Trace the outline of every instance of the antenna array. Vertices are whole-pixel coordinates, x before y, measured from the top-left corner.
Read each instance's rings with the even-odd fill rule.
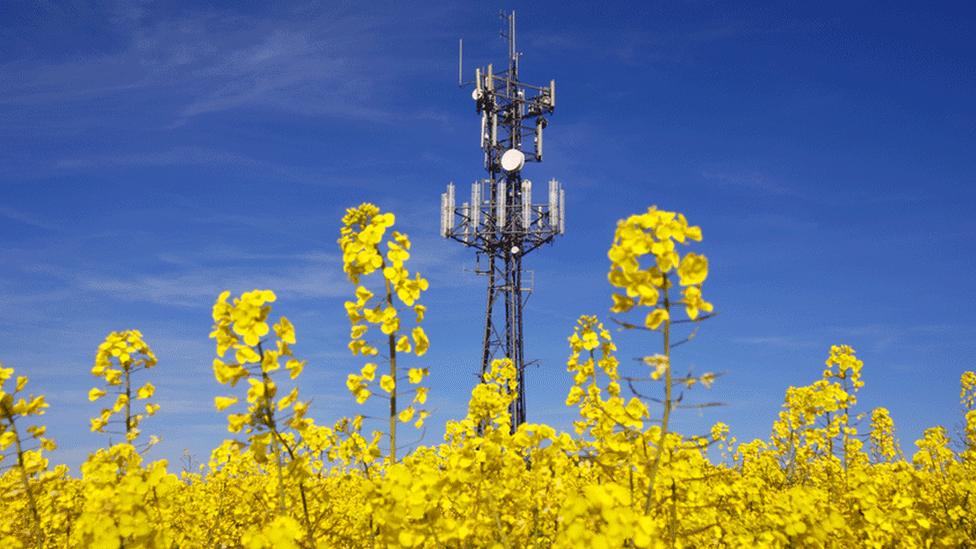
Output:
[[[497,72],[492,65],[476,68],[471,95],[480,118],[480,145],[483,152],[483,165],[488,177],[472,182],[470,200],[457,207],[454,182],[450,183],[441,197],[440,236],[458,241],[487,257],[488,269],[478,272],[487,276],[488,282],[481,370],[485,372],[494,358],[508,357],[512,360],[518,372],[518,395],[511,408],[513,427],[526,421],[523,309],[531,289],[522,283],[522,257],[565,232],[565,192],[558,181],[551,179],[548,184],[548,196],[545,202],[533,203],[532,182],[522,177],[522,170],[527,162],[541,162],[543,157],[543,132],[555,106],[555,80],[547,86],[534,86],[518,80],[519,53],[515,48],[515,11],[503,18],[507,23],[508,67]],[[459,80],[461,76],[461,53],[463,44],[459,44]]]

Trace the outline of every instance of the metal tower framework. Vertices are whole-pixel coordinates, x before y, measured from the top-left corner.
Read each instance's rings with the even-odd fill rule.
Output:
[[[472,183],[470,201],[456,205],[454,183],[449,184],[441,199],[441,234],[477,251],[476,257],[486,256],[487,268],[476,272],[487,276],[487,296],[481,365],[482,374],[488,369],[492,359],[506,357],[512,360],[518,374],[518,394],[511,408],[513,428],[526,421],[525,366],[523,331],[523,309],[532,288],[523,284],[522,258],[565,231],[565,192],[555,179],[549,180],[547,202],[532,203],[532,181],[523,178],[522,171],[526,162],[541,162],[543,154],[543,131],[555,106],[555,80],[542,87],[520,82],[518,78],[520,52],[516,50],[515,11],[502,17],[507,21],[507,31],[501,32],[508,42],[508,67],[497,73],[492,64],[475,70],[472,95],[481,118],[480,140],[487,177]],[[462,42],[459,46],[459,85],[465,85],[461,80]]]

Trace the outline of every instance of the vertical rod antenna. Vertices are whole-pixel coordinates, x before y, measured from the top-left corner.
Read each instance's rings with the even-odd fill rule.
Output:
[[[458,85],[459,87],[463,86],[462,60],[463,56],[463,38],[459,38],[459,45],[458,68]]]
[[[513,10],[509,18],[509,52],[512,70],[512,80],[516,79],[518,70],[518,54],[516,48],[515,21],[515,11]]]

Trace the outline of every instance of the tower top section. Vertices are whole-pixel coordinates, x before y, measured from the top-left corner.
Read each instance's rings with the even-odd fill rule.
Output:
[[[548,123],[546,117],[555,111],[555,81],[551,80],[548,85],[539,86],[519,81],[519,62],[521,55],[516,45],[515,12],[504,16],[508,29],[501,32],[508,42],[508,59],[506,67],[497,68],[492,64],[475,69],[474,80],[466,83],[461,80],[463,60],[463,42],[459,43],[459,85],[474,85],[470,95],[475,102],[477,112],[482,115],[481,147],[486,153],[486,168],[489,172],[501,170],[510,173],[509,165],[499,165],[490,161],[501,161],[506,152],[514,150],[522,153],[526,161],[542,161],[542,133]],[[516,170],[521,170],[524,164],[519,162]],[[531,147],[527,147],[529,141],[527,137],[531,137]]]
[[[471,200],[458,205],[455,200],[455,188],[452,183],[442,196],[441,215],[441,235],[459,241],[480,251],[492,253],[495,249],[515,250],[524,255],[564,232],[564,193],[558,181],[550,180],[545,202],[532,203],[532,181],[524,178],[522,173],[527,163],[543,161],[543,134],[555,106],[555,81],[551,80],[547,86],[537,86],[520,81],[518,76],[521,53],[516,46],[515,11],[503,16],[507,27],[501,33],[508,43],[508,65],[497,71],[493,64],[475,68],[473,81],[463,82],[463,42],[459,42],[459,85],[472,87],[471,96],[480,119],[479,143],[483,153],[483,167],[487,174],[486,178],[476,180],[472,185]]]

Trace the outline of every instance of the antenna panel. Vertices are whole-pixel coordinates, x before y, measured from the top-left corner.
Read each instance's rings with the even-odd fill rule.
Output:
[[[480,143],[481,148],[485,148],[486,141],[487,135],[486,131],[487,129],[487,113],[482,112],[481,122]]]
[[[497,113],[492,113],[492,118],[491,139],[491,143],[492,147],[497,146],[497,134],[498,118]]]
[[[532,182],[529,180],[523,180],[522,185],[522,223],[523,229],[528,230],[530,226],[532,210]]]
[[[496,199],[497,203],[496,208],[497,211],[496,216],[496,222],[499,229],[503,231],[506,223],[507,193],[506,182],[503,180],[498,182]]]
[[[565,193],[564,189],[560,189],[559,194],[559,234],[565,234]]]
[[[535,157],[536,161],[541,161],[543,154],[543,131],[544,125],[543,120],[541,117],[536,120],[535,145]]]
[[[448,211],[447,220],[447,228],[448,232],[453,231],[454,227],[455,213],[455,187],[452,181],[447,188],[447,207]]]
[[[551,179],[549,182],[548,202],[550,223],[554,226],[558,226],[559,210],[559,206],[558,202],[559,198],[559,184],[557,180]]]
[[[441,237],[447,237],[447,218],[449,214],[447,206],[447,192],[441,194],[440,226],[440,233]]]
[[[471,222],[472,228],[476,233],[480,225],[481,204],[481,181],[472,183],[471,198]]]

